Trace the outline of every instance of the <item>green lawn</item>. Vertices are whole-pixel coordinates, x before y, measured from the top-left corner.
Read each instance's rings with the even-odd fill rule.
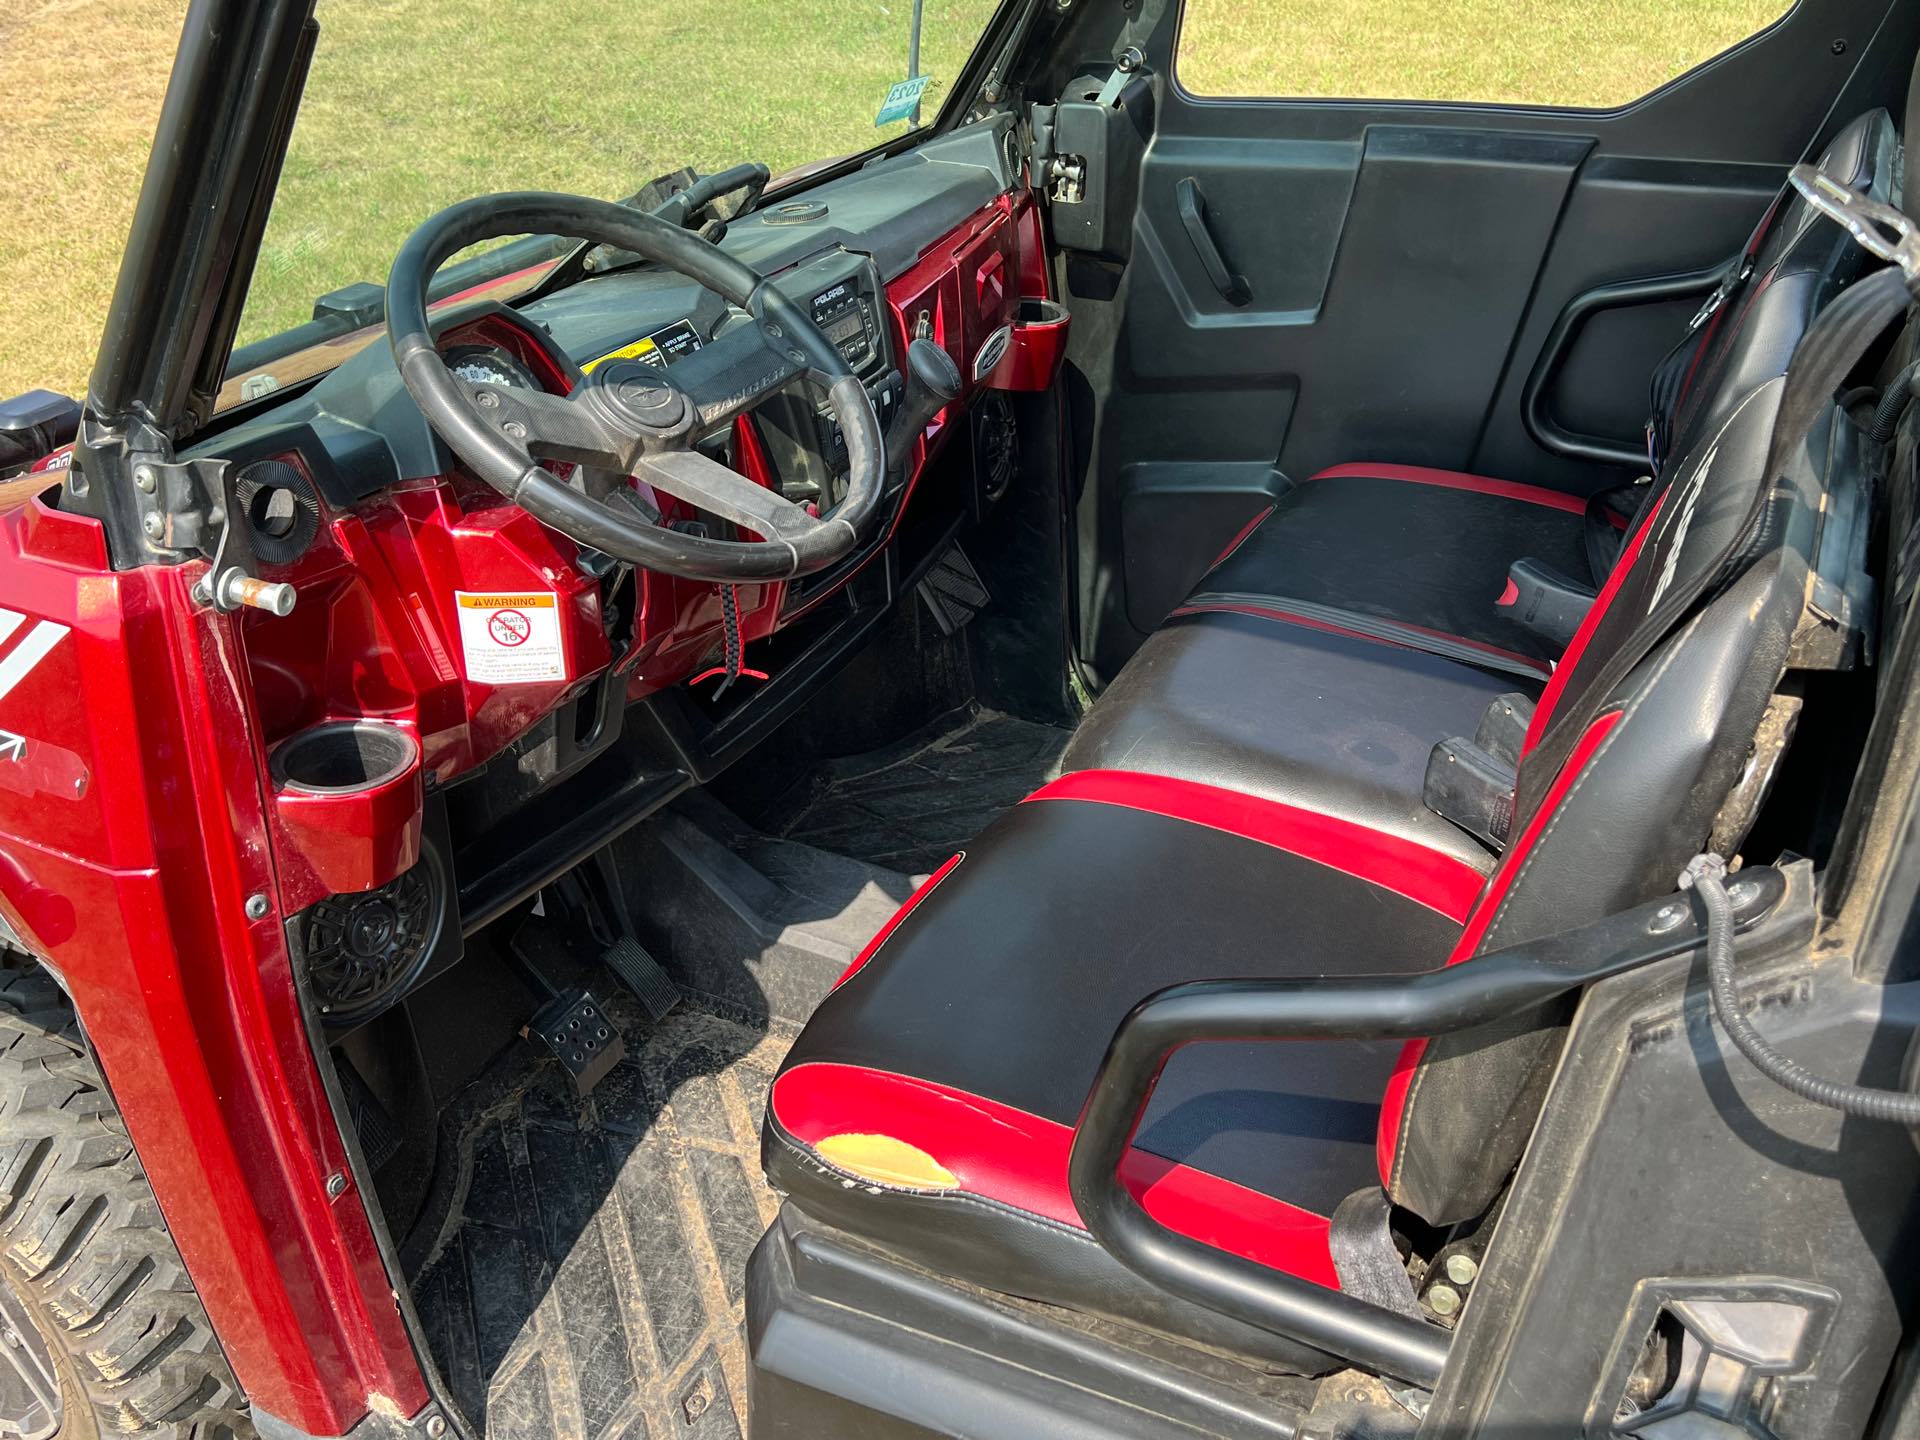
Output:
[[[1772,23],[1790,8],[1789,0],[1482,0],[1189,0],[1176,67],[1183,85],[1198,94],[1452,100],[1610,108],[1625,104]]]
[[[617,197],[682,164],[709,171],[752,158],[778,170],[878,142],[873,117],[889,84],[904,76],[910,0],[669,0],[661,6],[586,6],[570,0],[319,0],[322,37],[243,326],[243,342],[305,320],[315,295],[359,279],[383,280],[397,244],[428,213],[473,193],[534,187]],[[0,137],[10,218],[0,256],[0,396],[40,384],[80,393],[94,353],[186,0],[0,0]],[[1183,84],[1206,93],[1420,96],[1610,105],[1647,89],[1773,19],[1785,0],[1395,0],[1192,0],[1178,67]],[[995,0],[927,0],[922,67],[932,113]]]

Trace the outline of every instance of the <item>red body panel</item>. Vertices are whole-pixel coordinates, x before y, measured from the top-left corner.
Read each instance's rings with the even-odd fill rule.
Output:
[[[28,753],[57,747],[79,771],[61,793],[0,788],[0,899],[10,920],[64,975],[171,1229],[238,1375],[255,1404],[317,1433],[339,1433],[377,1397],[410,1414],[427,1399],[361,1200],[351,1187],[330,1198],[327,1177],[349,1172],[298,1007],[278,906],[250,919],[247,898],[277,891],[264,788],[265,738],[248,713],[239,623],[189,602],[199,565],[109,573],[100,527],[33,502],[0,517],[0,605],[70,630],[0,702],[0,727],[24,737]]]

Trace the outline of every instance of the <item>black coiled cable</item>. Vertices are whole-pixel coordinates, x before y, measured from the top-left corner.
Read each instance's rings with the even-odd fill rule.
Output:
[[[1920,1128],[1920,1094],[1859,1086],[1818,1077],[1773,1047],[1756,1031],[1741,1010],[1734,972],[1735,957],[1733,903],[1725,884],[1726,863],[1719,855],[1703,854],[1691,860],[1679,878],[1680,888],[1697,890],[1706,913],[1706,947],[1711,999],[1715,1015],[1740,1052],[1771,1081],[1808,1100],[1855,1116]]]

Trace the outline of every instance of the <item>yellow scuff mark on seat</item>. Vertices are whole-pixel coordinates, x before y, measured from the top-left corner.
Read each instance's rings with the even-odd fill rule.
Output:
[[[874,1183],[916,1189],[953,1189],[960,1185],[957,1177],[925,1151],[893,1137],[877,1134],[843,1133],[822,1138],[814,1147],[820,1156],[842,1170]]]

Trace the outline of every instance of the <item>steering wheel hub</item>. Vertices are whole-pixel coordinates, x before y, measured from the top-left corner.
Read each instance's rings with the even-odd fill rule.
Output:
[[[691,413],[687,397],[665,374],[638,361],[618,361],[604,368],[607,373],[597,377],[602,398],[621,420],[639,429],[669,433],[684,427]]]

